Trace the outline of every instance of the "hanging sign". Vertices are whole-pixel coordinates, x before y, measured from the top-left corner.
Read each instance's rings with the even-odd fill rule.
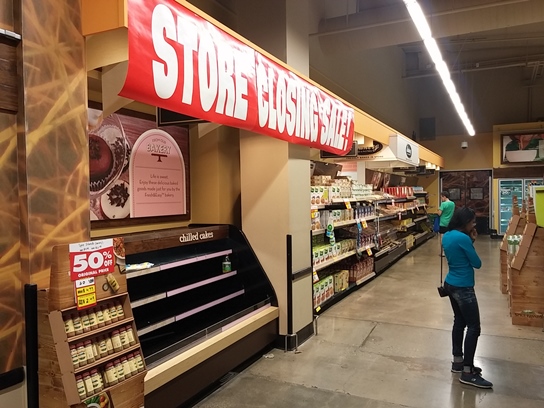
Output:
[[[82,279],[74,281],[74,287],[77,309],[79,310],[91,307],[97,305],[96,290],[96,284],[94,276],[89,278]]]
[[[72,281],[106,274],[114,272],[115,264],[114,259],[113,238],[101,240],[69,244],[70,271],[70,277]]]
[[[341,155],[345,154],[353,147],[354,113],[353,109],[217,27],[173,0],[128,0],[128,26],[129,60],[127,76],[121,96],[212,122],[247,130]]]

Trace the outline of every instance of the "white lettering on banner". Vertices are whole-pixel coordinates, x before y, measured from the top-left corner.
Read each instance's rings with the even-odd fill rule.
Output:
[[[152,33],[154,49],[158,57],[165,62],[157,61],[152,62],[155,91],[160,98],[167,99],[173,95],[177,86],[178,78],[178,59],[175,49],[165,40],[167,38],[176,42],[176,30],[174,18],[169,8],[164,5],[157,5],[152,16]]]
[[[195,107],[199,105],[202,111],[246,121],[251,112],[253,130],[275,135],[280,134],[282,139],[294,138],[305,140],[320,147],[346,150],[353,128],[353,111],[339,101],[331,98],[316,87],[278,66],[253,50],[248,51],[229,40],[213,25],[205,21],[201,23],[189,14],[179,13],[164,4],[158,4],[153,9],[151,21],[151,36],[156,57],[152,62],[153,85],[157,97],[164,100],[179,98],[175,103]],[[249,79],[255,76],[254,82]],[[256,103],[256,107],[250,105]]]
[[[243,56],[228,47],[218,47],[221,51],[217,51],[216,46],[210,32],[205,30],[200,30],[187,18],[182,15],[174,15],[166,5],[158,5],[153,9],[152,22],[152,38],[155,51],[160,60],[153,60],[153,76],[156,95],[162,99],[170,99],[178,86],[179,62],[176,50],[167,40],[175,41],[183,46],[183,58],[182,62],[183,72],[182,95],[181,102],[190,106],[193,102],[194,86],[194,62],[193,53],[197,53],[197,65],[198,81],[200,92],[199,98],[202,109],[206,112],[210,111],[215,104],[217,113],[243,120],[247,118],[248,110],[247,93],[248,89],[247,80],[243,75],[242,70],[244,65]]]

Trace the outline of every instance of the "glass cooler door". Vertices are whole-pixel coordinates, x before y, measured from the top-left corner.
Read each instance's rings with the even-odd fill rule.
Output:
[[[521,202],[524,196],[524,184],[522,179],[501,179],[499,182],[499,234],[503,235],[506,231],[509,222],[512,216],[512,202],[513,196],[517,196],[519,204],[521,207]]]

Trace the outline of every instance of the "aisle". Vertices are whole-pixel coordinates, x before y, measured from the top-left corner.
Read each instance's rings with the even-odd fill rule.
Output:
[[[448,301],[439,297],[436,291],[439,273],[438,239],[433,239],[406,256],[377,278],[324,313],[318,320],[318,334],[301,346],[299,354],[273,349],[274,358],[259,360],[197,406],[201,408],[307,407],[378,408],[422,407],[429,408],[469,407],[494,408],[542,408],[544,404],[544,335],[542,329],[512,326],[508,315],[507,298],[499,292],[498,241],[482,237],[476,243],[484,266],[477,274],[476,288],[482,316],[482,334],[478,346],[476,364],[483,368],[485,378],[495,383],[494,390],[482,390],[458,383],[458,375],[450,372],[450,352],[451,308]]]

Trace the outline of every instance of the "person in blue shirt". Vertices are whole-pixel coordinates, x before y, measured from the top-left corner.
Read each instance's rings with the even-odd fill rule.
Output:
[[[475,225],[475,214],[473,210],[465,206],[455,211],[448,226],[448,231],[443,235],[442,243],[448,266],[448,273],[445,279],[444,288],[448,294],[454,314],[454,320],[452,332],[452,349],[453,359],[451,372],[461,372],[459,382],[481,388],[492,388],[493,384],[482,377],[480,368],[474,366],[474,359],[479,335],[481,331],[479,310],[478,303],[474,289],[475,284],[474,269],[479,269],[482,263],[474,247],[473,243],[477,236]]]

